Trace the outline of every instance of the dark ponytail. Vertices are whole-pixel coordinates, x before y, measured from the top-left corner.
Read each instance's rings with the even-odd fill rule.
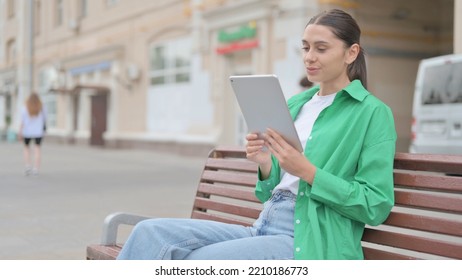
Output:
[[[338,9],[334,9],[320,13],[312,18],[311,18],[307,25],[314,24],[326,26],[330,28],[335,36],[344,42],[347,47],[357,44],[360,45],[360,38],[361,31],[356,21],[347,13]],[[350,64],[347,69],[348,73],[347,73],[350,80],[359,79],[365,88],[367,88],[367,73],[364,50],[361,46],[360,47],[360,51],[355,61]]]
[[[365,55],[364,51],[362,47],[360,47],[360,51],[355,61],[348,66],[347,70],[348,72],[348,76],[351,81],[355,79],[359,79],[365,88],[367,88],[367,71],[366,66]]]

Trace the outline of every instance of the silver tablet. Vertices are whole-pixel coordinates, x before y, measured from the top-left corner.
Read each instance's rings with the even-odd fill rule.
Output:
[[[281,134],[286,141],[299,151],[302,152],[303,148],[300,141],[292,119],[277,76],[273,75],[248,75],[244,76],[231,76],[230,81],[243,115],[246,121],[249,131],[255,133],[262,133],[266,132],[267,128],[271,128]]]

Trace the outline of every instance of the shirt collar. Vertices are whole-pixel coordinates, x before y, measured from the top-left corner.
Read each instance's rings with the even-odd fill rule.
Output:
[[[348,86],[343,89],[343,91],[347,92],[350,96],[361,102],[367,97],[370,93],[365,89],[360,80],[356,79],[357,80],[353,80]]]
[[[341,90],[347,93],[352,97],[357,100],[361,102],[366,98],[366,96],[370,94],[364,87],[361,82],[361,81],[357,79],[355,80],[354,80],[348,85],[344,88]],[[306,92],[306,96],[310,99],[319,91],[319,85],[318,85],[311,88]]]

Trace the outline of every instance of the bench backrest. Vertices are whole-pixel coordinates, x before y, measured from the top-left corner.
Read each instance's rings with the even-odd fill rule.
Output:
[[[395,187],[395,206],[385,223],[377,227],[366,227],[363,237],[363,248],[366,259],[436,259],[443,258],[462,259],[462,176],[462,156],[428,155],[417,154],[397,153],[395,157],[395,169],[394,173]],[[247,160],[243,149],[239,147],[218,147],[209,154],[199,185],[192,212],[191,218],[207,219],[245,225],[250,225],[258,216],[263,207],[254,194],[254,188],[257,178],[256,174],[257,168],[256,164]]]

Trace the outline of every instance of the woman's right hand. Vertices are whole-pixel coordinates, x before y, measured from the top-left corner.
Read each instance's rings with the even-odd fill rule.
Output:
[[[272,168],[271,153],[267,147],[264,139],[259,139],[258,134],[254,133],[251,133],[246,136],[247,143],[246,146],[246,155],[249,160],[259,164],[260,175],[260,179],[264,180],[269,177]]]
[[[270,164],[271,162],[271,154],[265,145],[265,141],[263,139],[259,139],[258,134],[254,133],[250,133],[246,135],[247,144],[246,145],[246,153],[247,159],[259,164],[262,165]]]

